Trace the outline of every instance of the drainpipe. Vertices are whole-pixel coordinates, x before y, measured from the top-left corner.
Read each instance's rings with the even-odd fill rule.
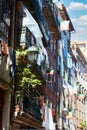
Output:
[[[56,130],[58,130],[58,95],[59,97],[58,88],[58,71],[57,70],[58,62],[57,58],[58,60],[58,41],[56,41],[56,89],[55,87],[56,91]]]
[[[15,4],[16,0],[11,0],[10,3],[11,1],[10,11],[11,9],[10,23],[9,36],[9,43],[8,43],[10,48],[11,47],[12,47],[14,51],[15,39],[14,41],[15,37],[15,30],[14,32],[15,28]],[[12,128],[12,119],[14,111],[14,95],[13,97],[14,93],[14,76],[12,79],[12,84],[11,88],[12,86],[11,97],[10,110],[11,108],[10,117],[10,125],[9,130],[13,129]]]
[[[58,72],[57,70],[56,72],[56,129],[58,130],[62,130],[63,126],[62,113],[63,105],[62,107],[63,101],[63,61],[62,48],[62,42],[61,45],[57,40],[56,42],[56,57],[57,55],[56,60],[56,71],[57,69],[58,63],[58,58],[57,60],[58,56],[58,47],[59,45],[57,44],[60,44],[60,50],[61,62],[61,71],[60,69],[61,75],[61,83],[60,83],[58,84]],[[58,113],[58,105],[60,105],[59,114]],[[60,104],[58,104],[58,98],[60,98]],[[61,87],[61,91],[60,88],[58,87]],[[59,85],[60,84],[60,86]]]
[[[10,47],[14,48],[14,30],[15,26],[14,28],[15,24],[15,0],[12,0],[11,3],[10,7],[11,5],[10,9],[11,11],[10,22],[9,36],[9,43],[8,43]]]

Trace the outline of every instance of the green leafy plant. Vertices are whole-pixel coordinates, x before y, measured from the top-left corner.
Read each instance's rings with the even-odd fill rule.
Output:
[[[21,88],[22,86],[22,89],[26,88],[28,84],[32,86],[32,87],[36,87],[37,85],[41,85],[41,81],[36,77],[36,75],[31,72],[29,68],[24,68],[22,72],[22,77],[19,84],[20,86]]]
[[[23,90],[26,88],[28,88],[28,86],[30,86],[34,88],[35,87],[38,85],[41,85],[41,80],[38,79],[36,75],[31,72],[30,68],[28,68],[24,67],[22,72],[18,71],[17,73],[16,71],[16,85],[19,86],[20,89]]]
[[[27,58],[29,53],[27,49],[23,50],[22,49],[18,49],[16,52],[16,63],[17,65],[21,63],[24,63],[26,61],[27,63]],[[26,59],[26,60],[25,61],[25,59]]]
[[[86,121],[82,121],[80,124],[84,129],[85,127],[85,130],[87,130],[87,125]]]
[[[28,50],[26,49],[24,50],[20,49],[16,51],[17,57],[18,55],[22,56],[26,56],[28,54]]]
[[[16,56],[17,54],[16,59],[17,67],[15,75],[15,85],[16,87],[15,98],[19,98],[18,99],[23,97],[23,94],[25,90],[29,89],[30,86],[32,89],[41,85],[41,80],[39,80],[37,76],[33,73],[32,72],[30,68],[26,66],[29,66],[30,63],[29,63],[27,58],[29,54],[29,53],[26,48],[26,50],[21,50],[23,49],[16,51]]]

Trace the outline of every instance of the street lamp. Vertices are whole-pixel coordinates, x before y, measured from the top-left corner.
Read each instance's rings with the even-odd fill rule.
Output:
[[[32,63],[36,61],[38,57],[39,52],[37,48],[38,47],[32,46],[31,45],[28,49],[29,55],[28,56],[28,60]]]

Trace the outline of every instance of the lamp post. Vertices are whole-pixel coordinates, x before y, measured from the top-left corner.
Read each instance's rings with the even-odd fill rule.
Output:
[[[32,63],[33,63],[37,60],[39,52],[40,51],[36,48],[38,47],[32,46],[31,45],[28,49],[29,55],[28,56],[28,60]]]

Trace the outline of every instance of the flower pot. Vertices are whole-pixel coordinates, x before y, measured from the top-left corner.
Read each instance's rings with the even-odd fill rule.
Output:
[[[20,112],[21,108],[20,105],[16,105],[15,108],[15,112]]]
[[[21,55],[17,55],[17,60],[21,60],[22,58],[22,56]]]

